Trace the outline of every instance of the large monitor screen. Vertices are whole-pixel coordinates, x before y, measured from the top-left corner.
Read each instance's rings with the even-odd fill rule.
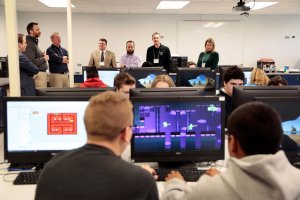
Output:
[[[5,124],[4,157],[8,162],[17,164],[30,163],[34,164],[47,162],[55,153],[63,150],[67,150],[79,147],[86,143],[86,133],[83,119],[85,110],[88,104],[88,98],[78,97],[9,97],[4,99]]]
[[[282,127],[284,135],[284,139],[283,141],[282,148],[286,153],[288,157],[291,162],[300,162],[300,96],[298,97],[256,97],[255,99],[262,102],[266,103],[270,105],[277,110],[280,115],[282,122]]]
[[[203,161],[212,161],[224,159],[224,97],[211,97],[205,96],[203,97],[175,97],[147,98],[132,98],[134,109],[134,126],[131,147],[131,157],[136,162],[180,162]]]
[[[120,69],[114,68],[98,68],[98,73],[100,80],[101,80],[109,87],[114,87],[114,80],[115,76],[116,76],[120,73]],[[87,73],[86,69],[88,66],[86,67],[82,67],[83,80],[86,81],[87,77]]]
[[[214,91],[216,87],[216,73],[213,71],[207,68],[177,68],[177,81],[176,85],[178,86],[189,87],[201,87],[206,89],[207,90]]]
[[[134,68],[129,68],[127,72],[131,75],[136,79],[136,87],[139,88],[150,88],[153,81],[156,77],[157,76],[161,74],[167,74],[166,70],[162,67],[136,67]]]

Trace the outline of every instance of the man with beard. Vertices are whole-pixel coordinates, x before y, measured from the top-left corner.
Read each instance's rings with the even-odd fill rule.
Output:
[[[41,51],[38,46],[38,38],[40,37],[41,33],[38,23],[32,22],[27,25],[27,31],[28,35],[26,37],[27,47],[25,52],[24,53],[34,65],[35,65],[39,68],[39,72],[34,78],[36,88],[37,87],[47,87],[47,74],[46,70],[48,69],[47,61],[49,60],[49,56]]]
[[[142,65],[142,61],[140,56],[135,54],[134,53],[135,47],[135,43],[132,41],[130,40],[126,42],[126,46],[127,54],[123,55],[120,60],[120,67],[124,68],[137,67],[141,67]]]

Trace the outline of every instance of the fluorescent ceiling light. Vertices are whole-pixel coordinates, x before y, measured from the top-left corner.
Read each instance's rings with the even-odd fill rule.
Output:
[[[39,1],[49,7],[67,7],[67,0],[39,0]],[[72,3],[71,6],[73,8],[75,7]]]
[[[253,10],[256,10],[261,9],[266,7],[271,6],[278,3],[279,2],[257,2],[253,3],[255,2],[250,2],[246,4],[245,5],[250,7],[252,11]]]
[[[188,1],[161,1],[157,7],[156,9],[180,9],[187,5],[190,2]]]

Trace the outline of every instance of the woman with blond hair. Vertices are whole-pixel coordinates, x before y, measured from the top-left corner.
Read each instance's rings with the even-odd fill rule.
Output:
[[[217,67],[219,60],[219,56],[218,52],[215,51],[215,42],[212,38],[208,38],[205,42],[204,48],[205,46],[205,51],[200,53],[197,64],[198,67],[204,67],[212,69],[210,70],[215,70]]]
[[[255,85],[262,86],[267,86],[269,82],[269,78],[268,77],[264,71],[263,69],[259,68],[254,68],[251,73],[251,76],[250,83]]]
[[[165,74],[160,74],[162,75],[158,75],[153,81],[151,85],[151,88],[164,88],[175,87],[175,85],[171,77]]]

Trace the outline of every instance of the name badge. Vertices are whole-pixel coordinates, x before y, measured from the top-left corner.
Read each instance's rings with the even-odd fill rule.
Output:
[[[204,68],[206,63],[202,62],[202,68]]]
[[[99,62],[100,67],[101,66],[104,66],[104,62]]]
[[[152,62],[156,64],[159,63],[159,59],[154,59],[154,62]]]

